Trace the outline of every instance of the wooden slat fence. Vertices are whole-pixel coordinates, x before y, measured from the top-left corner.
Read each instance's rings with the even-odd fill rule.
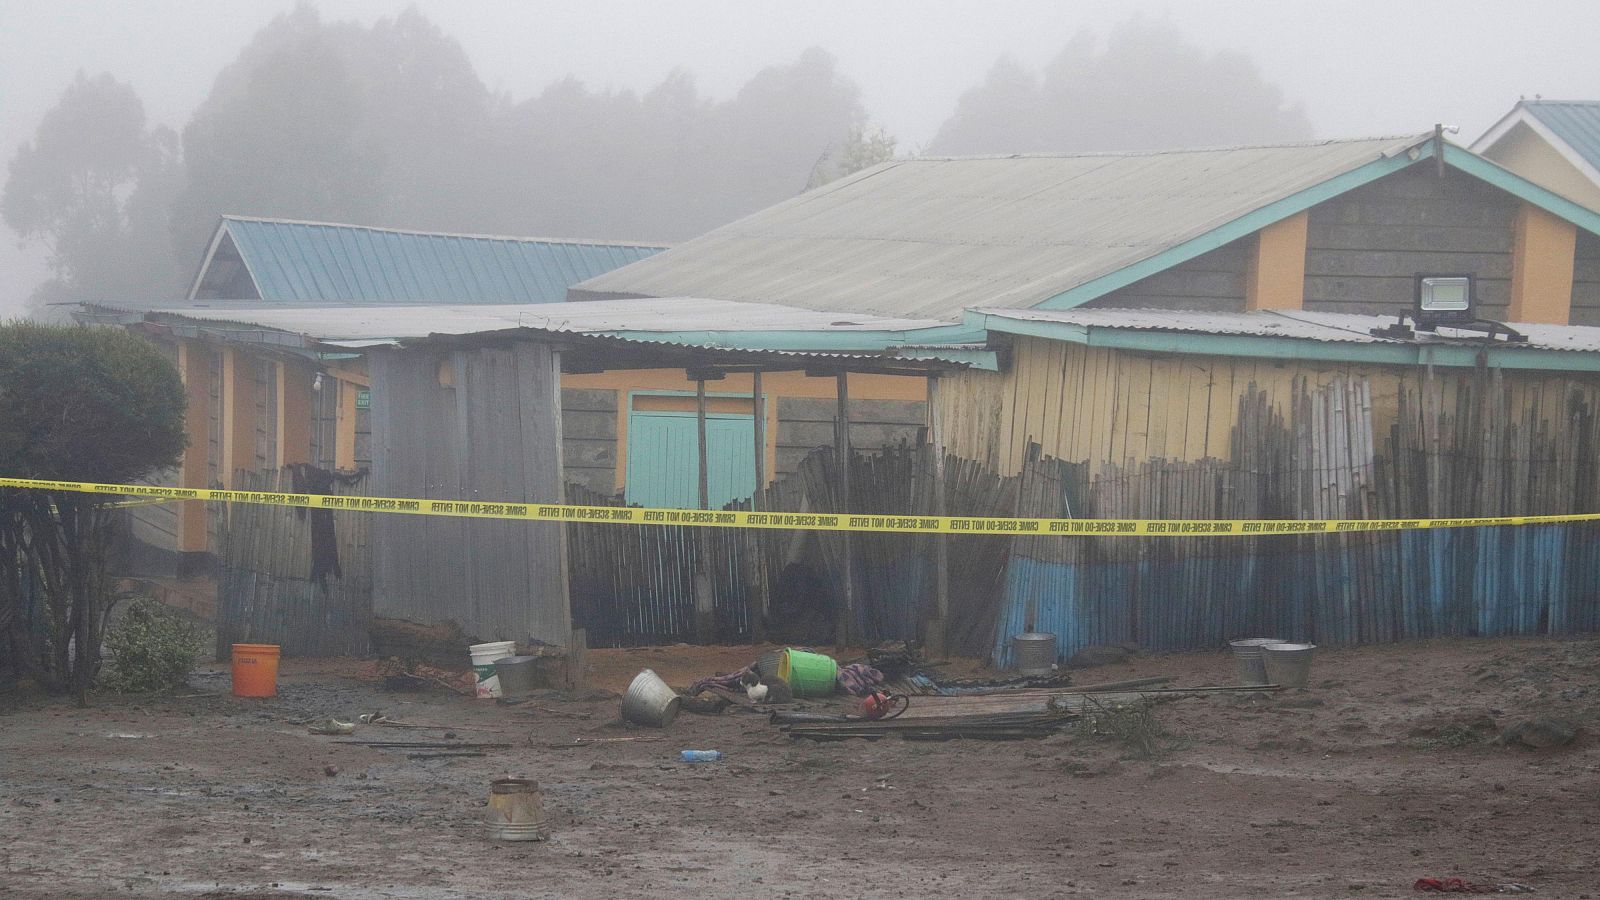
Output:
[[[1275,636],[1330,644],[1379,642],[1447,635],[1559,634],[1600,628],[1600,529],[1591,524],[1233,538],[1018,538],[1007,566],[1006,599],[991,652],[1001,664],[1010,661],[1009,636],[1032,628],[1058,633],[1063,656],[1090,644],[1129,642],[1160,649],[1206,649],[1243,636]],[[1497,370],[1485,370],[1473,381],[1423,379],[1401,388],[1399,417],[1383,436],[1373,429],[1371,386],[1363,377],[1337,378],[1318,386],[1297,379],[1289,410],[1276,409],[1253,383],[1240,396],[1230,458],[1101,465],[1097,471],[1030,453],[1021,476],[1023,514],[1069,515],[1109,518],[1273,518],[1338,519],[1523,515],[1600,510],[1600,435],[1592,393],[1572,387],[1553,396],[1540,384],[1509,386]]]
[[[342,576],[330,576],[320,583],[312,581],[312,511],[251,504],[217,504],[213,519],[221,522],[221,573],[218,587],[217,658],[227,659],[231,643],[268,643],[281,645],[286,655],[311,656],[365,655],[369,648],[368,628],[372,607],[372,562],[370,529],[373,513],[332,512]],[[237,473],[236,488],[245,491],[290,492],[294,485],[288,469]],[[365,478],[353,483],[333,486],[328,493],[359,495],[366,492]]]
[[[841,534],[661,526],[626,528],[595,524],[568,524],[569,565],[575,620],[586,628],[591,645],[631,645],[691,640],[694,635],[694,573],[703,561],[715,599],[716,637],[724,641],[750,641],[757,618],[757,553],[764,554],[774,638],[802,643],[830,641],[844,577]],[[856,533],[853,537],[857,594],[856,633],[866,641],[915,640],[933,602],[932,536]],[[852,456],[851,474],[852,512],[924,515],[933,511],[932,449],[903,444]],[[993,632],[1009,538],[988,536],[951,542],[952,633],[966,635],[969,652],[982,652]],[[794,474],[764,489],[758,501],[763,511],[839,512],[838,469],[832,449],[822,447],[803,458]],[[1014,511],[1016,479],[1005,479],[973,462],[951,458],[946,463],[947,508],[957,515],[1003,515]],[[569,484],[569,502],[611,506],[621,501]],[[748,509],[748,500],[729,505],[729,509]]]

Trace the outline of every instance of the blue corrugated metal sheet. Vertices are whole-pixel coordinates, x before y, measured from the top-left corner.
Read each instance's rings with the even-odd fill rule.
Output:
[[[417,302],[468,304],[562,302],[570,285],[653,255],[665,248],[658,246],[461,235],[403,231],[346,225],[225,217],[223,223],[264,301]]]
[[[992,660],[1003,668],[1013,664],[1011,636],[1028,630],[1054,632],[1062,659],[1089,645],[1133,642],[1154,650],[1220,649],[1231,639],[1260,635],[1335,644],[1441,637],[1570,634],[1600,629],[1600,605],[1593,601],[1600,554],[1594,526],[1553,525],[1404,532],[1348,548],[1341,555],[1314,555],[1306,542],[1328,538],[1289,538],[1280,552],[1236,553],[1221,545],[1214,554],[1066,564],[1013,555],[1007,567],[1006,595],[1000,609]],[[1362,590],[1356,575],[1362,571],[1384,573]]]
[[[1523,101],[1521,105],[1592,166],[1600,169],[1600,101]]]

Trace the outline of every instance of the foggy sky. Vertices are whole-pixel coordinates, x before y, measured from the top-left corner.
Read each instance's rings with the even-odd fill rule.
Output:
[[[790,61],[811,45],[834,53],[842,73],[858,82],[867,112],[900,140],[901,152],[914,152],[929,141],[965,91],[978,83],[1002,54],[1036,70],[1084,28],[1102,34],[1134,14],[1170,21],[1191,41],[1210,51],[1235,50],[1247,54],[1290,101],[1302,103],[1319,137],[1335,137],[1416,132],[1438,121],[1461,125],[1464,143],[1483,131],[1521,95],[1573,99],[1600,99],[1600,70],[1591,57],[1600,7],[1591,0],[1547,0],[1533,5],[1491,0],[1346,0],[1318,3],[1247,0],[1071,3],[1064,0],[985,0],[981,2],[874,2],[731,0],[724,2],[491,2],[487,0],[318,0],[323,20],[354,19],[365,24],[413,5],[463,45],[488,87],[522,100],[569,73],[593,86],[647,90],[680,66],[691,71],[703,93],[727,97],[763,66]],[[109,71],[139,92],[151,122],[180,128],[209,90],[216,74],[261,26],[294,6],[294,0],[141,0],[137,2],[0,0],[0,160],[8,161],[78,71]],[[19,253],[15,236],[0,226],[0,316],[13,311],[47,273],[37,252]]]

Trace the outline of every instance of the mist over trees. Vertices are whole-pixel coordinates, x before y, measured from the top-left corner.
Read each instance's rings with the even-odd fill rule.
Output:
[[[10,162],[9,177],[0,198],[0,216],[25,241],[44,245],[52,277],[34,291],[34,305],[83,299],[169,294],[174,287],[173,262],[169,249],[168,223],[169,201],[179,176],[177,136],[168,129],[148,129],[142,103],[132,89],[105,73],[91,78],[80,72],[42,121],[33,140],[21,146]]]
[[[1090,33],[1079,33],[1043,71],[1036,74],[1010,59],[1000,60],[983,83],[963,95],[954,114],[940,129],[927,150],[932,153],[954,155],[997,153],[1135,150],[1296,141],[1312,138],[1311,123],[1300,106],[1289,104],[1277,87],[1265,80],[1247,55],[1230,52],[1207,54],[1169,24],[1134,18],[1112,30],[1103,44]]]
[[[730,99],[716,103],[701,96],[688,72],[678,71],[648,93],[593,92],[571,78],[503,111],[499,141],[486,160],[491,172],[502,173],[504,197],[468,213],[497,231],[652,240],[682,240],[802,192],[818,160],[842,146],[865,116],[856,86],[838,74],[831,55],[811,48],[794,63],[761,70]]]
[[[667,242],[685,239],[803,191],[818,170],[837,176],[862,150],[848,146],[868,125],[856,85],[839,74],[832,56],[818,49],[757,73],[735,96],[719,102],[700,94],[690,73],[678,70],[649,92],[594,90],[570,78],[520,102],[489,92],[458,43],[413,9],[371,25],[326,21],[304,5],[268,23],[221,73],[178,137],[169,130],[147,130],[138,95],[108,74],[79,78],[12,161],[1,212],[24,241],[45,244],[55,277],[33,293],[33,301],[175,296],[185,289],[221,213],[334,221],[418,229]]]
[[[215,79],[211,90],[179,134],[148,126],[139,96],[109,74],[78,77],[11,160],[0,215],[25,241],[45,247],[54,276],[33,293],[33,302],[182,296],[220,214],[284,217],[405,228],[568,238],[673,242],[684,240],[814,187],[893,157],[897,141],[870,121],[856,86],[824,50],[812,48],[792,62],[767,67],[726,100],[702,95],[691,72],[678,69],[649,91],[597,90],[568,77],[521,101],[488,90],[461,45],[414,9],[372,24],[325,20],[305,5],[265,25]],[[1148,148],[1303,139],[1312,133],[1307,119],[1240,54],[1206,54],[1169,26],[1135,19],[1114,30],[1103,44],[1082,34],[1039,74],[1004,59],[961,100],[928,149],[949,154]]]
[[[325,23],[306,6],[265,27],[219,77],[211,94],[183,131],[186,184],[177,201],[174,231],[178,246],[196,253],[221,213],[318,219],[411,228],[561,237],[663,241],[682,240],[801,191],[817,157],[842,142],[865,117],[856,87],[838,75],[832,57],[818,49],[805,52],[797,62],[760,71],[734,98],[717,103],[700,95],[690,74],[678,70],[650,92],[594,91],[569,78],[520,103],[489,93],[459,45],[413,9],[365,28],[351,23]]]
[[[469,189],[488,176],[481,159],[483,145],[493,142],[493,100],[458,44],[412,9],[367,28],[351,22],[323,22],[313,8],[303,6],[263,27],[216,79],[211,92],[182,130],[186,181],[176,200],[173,235],[177,250],[197,256],[222,213],[408,227],[468,230],[461,212],[474,203],[491,199],[493,192]]]

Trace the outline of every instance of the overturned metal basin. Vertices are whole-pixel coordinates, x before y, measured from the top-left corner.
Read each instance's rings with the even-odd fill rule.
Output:
[[[651,669],[645,669],[638,674],[629,685],[622,703],[622,715],[625,720],[638,724],[663,727],[671,723],[681,710],[681,697]]]

